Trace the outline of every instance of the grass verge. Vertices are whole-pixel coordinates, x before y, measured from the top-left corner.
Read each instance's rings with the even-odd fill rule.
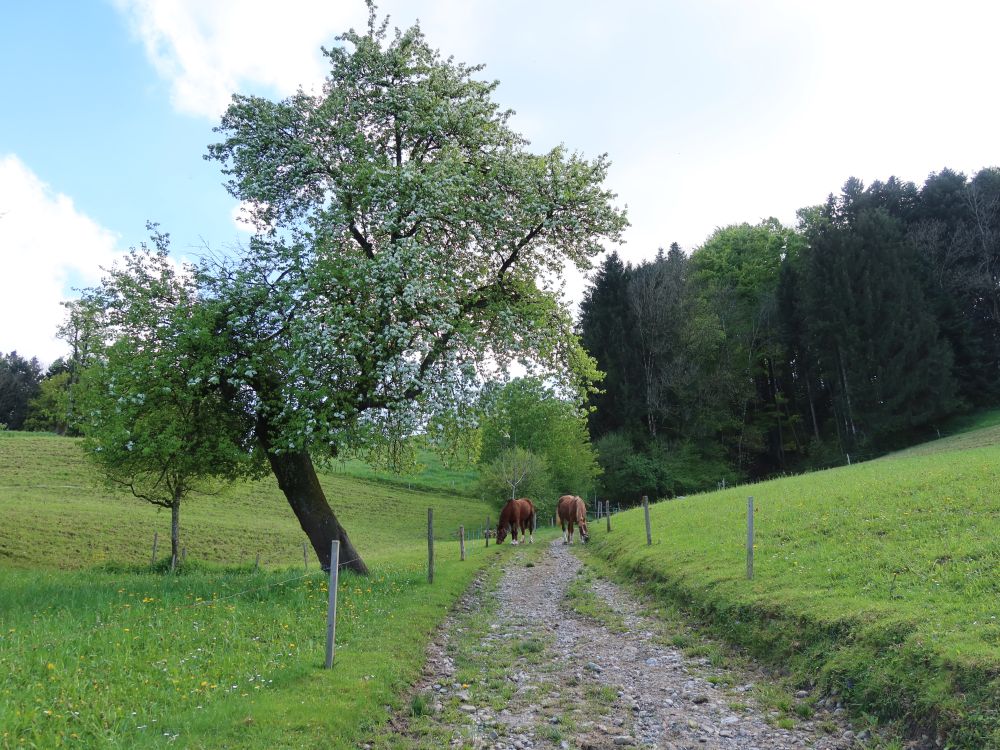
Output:
[[[641,510],[616,516],[612,533],[594,533],[590,550],[659,599],[676,604],[718,636],[746,648],[756,658],[787,673],[794,683],[836,696],[857,716],[872,715],[939,738],[953,748],[1000,747],[1000,625],[995,602],[1000,591],[1000,550],[995,541],[1000,534],[1000,447],[990,447],[899,457],[654,505],[651,512],[655,544],[647,547]],[[755,578],[745,579],[746,494],[755,496]]]

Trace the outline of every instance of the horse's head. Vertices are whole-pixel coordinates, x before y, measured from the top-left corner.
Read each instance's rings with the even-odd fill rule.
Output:
[[[496,545],[502,544],[509,530],[509,524],[505,524],[499,525],[496,530]]]
[[[578,496],[575,497],[575,512],[580,536],[584,543],[589,542],[589,532],[587,524],[587,513],[584,501]]]

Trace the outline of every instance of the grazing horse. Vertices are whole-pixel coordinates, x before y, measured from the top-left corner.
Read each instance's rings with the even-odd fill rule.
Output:
[[[583,499],[578,496],[564,495],[559,498],[557,509],[557,522],[561,524],[564,544],[572,544],[574,521],[578,526],[581,539],[585,542],[589,541],[589,535],[587,527],[587,511]]]
[[[508,501],[501,511],[496,532],[496,544],[501,544],[509,531],[512,536],[512,545],[518,545],[518,531],[522,533],[522,540],[526,539],[533,544],[533,532],[535,524],[536,512],[532,501],[526,498],[519,498]]]

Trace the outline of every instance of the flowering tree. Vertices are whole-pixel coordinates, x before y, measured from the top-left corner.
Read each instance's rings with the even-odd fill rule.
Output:
[[[560,147],[539,156],[528,152],[526,140],[509,127],[510,115],[491,99],[497,84],[475,79],[480,68],[456,63],[429,47],[417,26],[390,36],[371,8],[367,33],[346,32],[329,51],[330,73],[320,94],[299,93],[281,102],[236,95],[217,129],[223,140],[209,147],[208,157],[222,163],[230,192],[243,202],[258,231],[240,258],[202,267],[201,282],[216,311],[215,334],[230,347],[219,363],[220,387],[231,396],[252,405],[256,439],[324,566],[328,564],[331,539],[340,539],[342,555],[360,573],[366,569],[325,498],[313,469],[314,455],[353,449],[423,429],[433,414],[451,410],[495,366],[518,358],[530,368],[551,372],[582,393],[597,372],[580,346],[554,284],[567,263],[586,269],[605,240],[617,240],[627,221],[602,185],[609,165],[604,157],[589,161]]]
[[[260,468],[243,414],[233,409],[210,380],[217,365],[217,353],[204,318],[211,310],[200,302],[192,275],[176,267],[168,257],[166,234],[153,234],[154,248],[133,249],[120,264],[110,270],[100,286],[86,291],[79,301],[70,306],[71,328],[88,332],[79,386],[77,408],[87,450],[111,487],[171,511],[171,557],[176,562],[179,548],[181,503],[190,493],[214,488],[218,482],[258,474]]]

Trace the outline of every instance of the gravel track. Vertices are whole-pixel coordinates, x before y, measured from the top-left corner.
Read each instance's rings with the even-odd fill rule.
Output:
[[[587,576],[579,578],[611,614],[598,619],[579,615],[567,607],[566,590],[579,575],[582,564],[560,540],[548,545],[539,559],[526,563],[526,549],[511,550],[496,591],[488,591],[481,580],[465,595],[429,647],[426,668],[415,693],[429,696],[429,716],[414,721],[400,714],[390,724],[394,731],[365,747],[419,748],[445,746],[483,750],[533,750],[537,748],[580,748],[587,750],[628,747],[686,750],[690,748],[778,750],[807,747],[822,750],[865,747],[869,733],[854,734],[841,707],[820,704],[809,719],[796,719],[791,729],[777,727],[781,713],[759,707],[753,689],[769,680],[764,672],[740,672],[712,666],[705,658],[689,657],[667,643],[660,623],[644,615],[640,602],[616,584]],[[460,645],[493,668],[493,688],[457,684],[455,657]],[[482,609],[490,599],[498,605],[487,630],[482,630]],[[478,616],[480,625],[475,644],[469,642]]]

